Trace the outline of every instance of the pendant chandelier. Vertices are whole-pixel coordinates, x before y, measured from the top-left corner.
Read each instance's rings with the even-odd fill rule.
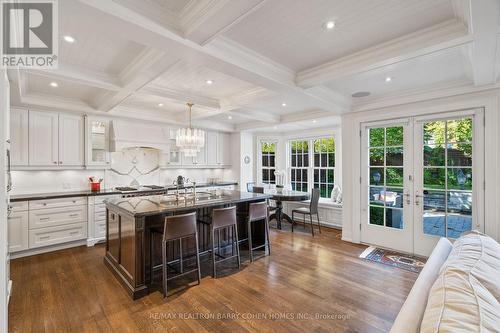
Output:
[[[193,103],[186,103],[189,108],[189,128],[181,128],[177,130],[176,137],[176,144],[180,151],[187,157],[195,157],[204,145],[205,143],[205,132],[200,129],[192,128],[191,122],[192,118],[192,109]]]

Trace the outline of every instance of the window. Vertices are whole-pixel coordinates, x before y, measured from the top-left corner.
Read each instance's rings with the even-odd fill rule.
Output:
[[[299,140],[290,142],[291,152],[291,185],[293,190],[308,192],[308,178],[309,156],[309,142],[302,140]]]
[[[308,140],[293,140],[289,142],[290,146],[290,175],[291,185],[293,190],[306,192],[313,188],[319,188],[321,197],[325,198],[329,198],[334,185],[335,151],[334,137],[320,138]]]
[[[276,142],[261,142],[261,154],[262,178],[261,180],[263,184],[275,184],[276,157]]]
[[[314,149],[314,160],[313,175],[314,181],[313,186],[320,189],[321,197],[330,197],[334,184],[335,151],[334,139],[330,137],[331,138],[321,138],[313,141]]]

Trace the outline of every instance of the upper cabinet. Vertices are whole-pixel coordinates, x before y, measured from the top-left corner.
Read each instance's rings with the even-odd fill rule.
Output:
[[[84,167],[84,120],[83,116],[49,112],[30,111],[19,109],[13,109],[11,116],[11,145],[12,163],[13,167],[18,167],[43,168],[48,167],[52,168],[69,167]]]
[[[30,111],[29,116],[29,166],[59,166],[59,161],[58,151],[59,133],[58,124],[59,114],[57,113]]]
[[[218,133],[217,140],[217,165],[223,166],[227,166],[231,165],[230,154],[231,145],[230,144],[230,135],[225,133]]]
[[[91,117],[87,117],[86,127],[87,129],[86,161],[88,166],[95,166],[108,167],[110,163],[109,146],[110,143],[109,138],[110,122],[109,120]]]
[[[29,139],[28,131],[29,125],[28,110],[24,109],[11,109],[10,122],[10,134],[11,164],[13,167],[20,166],[24,166],[28,165],[29,161],[28,148],[28,137]]]
[[[59,166],[84,166],[84,117],[64,114],[59,114]]]
[[[217,153],[218,149],[217,147],[218,143],[218,133],[216,132],[207,132],[206,142],[207,160],[207,164],[213,166],[217,165],[218,155]]]

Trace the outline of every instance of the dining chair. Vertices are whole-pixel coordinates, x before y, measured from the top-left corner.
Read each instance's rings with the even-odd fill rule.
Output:
[[[312,236],[314,236],[314,228],[312,218],[313,215],[316,215],[318,223],[319,233],[321,233],[321,229],[319,216],[318,207],[320,195],[320,190],[315,187],[312,191],[310,203],[309,208],[305,207],[298,208],[292,210],[292,233],[294,230],[294,223],[295,225],[294,215],[295,213],[303,215],[303,225],[305,230],[306,215],[309,215],[311,227]]]

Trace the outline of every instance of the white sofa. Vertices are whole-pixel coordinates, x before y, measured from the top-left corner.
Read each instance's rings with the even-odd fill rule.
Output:
[[[483,234],[473,231],[459,238],[452,244],[445,238],[440,239],[412,288],[391,329],[390,333],[437,332],[500,332],[500,245],[493,239]]]

